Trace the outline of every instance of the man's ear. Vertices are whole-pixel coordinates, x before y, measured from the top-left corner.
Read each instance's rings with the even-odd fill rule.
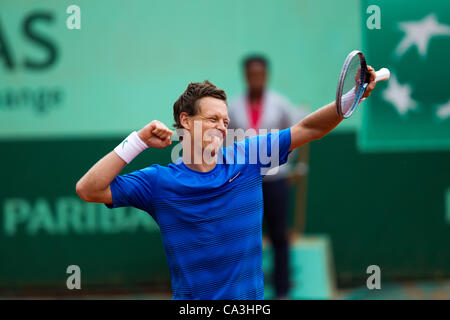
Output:
[[[191,128],[191,122],[189,117],[187,113],[185,112],[181,112],[180,117],[180,122],[184,129],[190,130]]]

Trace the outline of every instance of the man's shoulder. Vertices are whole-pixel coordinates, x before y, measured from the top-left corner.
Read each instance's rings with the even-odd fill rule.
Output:
[[[284,95],[279,92],[272,89],[268,90],[267,91],[267,98],[273,101],[280,102],[281,102],[284,104],[290,104],[290,100]]]
[[[179,174],[180,170],[180,165],[173,163],[169,163],[171,164],[165,165],[154,164],[136,171],[134,173],[136,177],[141,179],[146,182],[151,184],[164,185],[170,185],[176,180],[180,178]]]
[[[230,104],[229,102],[230,107],[244,103],[245,103],[246,98],[246,94],[245,93],[241,93],[235,96],[230,99]]]
[[[266,89],[265,93],[266,97],[266,98],[284,101],[288,101],[290,100],[286,96],[279,92],[273,89]],[[246,99],[246,93],[240,93],[230,99],[230,105],[234,105],[238,104],[245,103]]]
[[[170,172],[174,170],[174,164],[162,165],[156,164],[154,164],[147,167],[141,169],[136,172],[138,172],[149,177],[155,177],[159,175],[166,174],[166,176]]]

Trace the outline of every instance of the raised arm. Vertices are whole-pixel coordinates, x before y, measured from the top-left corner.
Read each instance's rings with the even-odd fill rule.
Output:
[[[291,144],[290,151],[313,140],[316,140],[321,138],[327,134],[337,126],[343,119],[337,114],[335,101],[334,101],[312,113],[303,119],[303,120],[291,127]],[[376,85],[375,78],[376,78],[375,71],[372,67],[368,66],[367,68],[370,74],[370,82],[365,91],[363,97],[367,98]]]
[[[100,160],[92,167],[88,171],[76,184],[76,192],[83,201],[110,204],[113,202],[110,185],[114,179],[126,165],[128,163],[123,158],[131,162],[126,153],[122,153],[122,158],[116,151],[112,151]],[[139,150],[142,150],[148,147],[157,148],[164,148],[170,145],[173,132],[167,128],[164,124],[155,120],[148,124],[137,133],[138,141],[142,146]],[[128,145],[131,142],[126,139],[120,145],[124,150],[123,152],[127,151]],[[136,153],[136,149],[130,151]]]

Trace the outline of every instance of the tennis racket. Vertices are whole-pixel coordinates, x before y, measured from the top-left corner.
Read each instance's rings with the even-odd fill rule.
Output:
[[[354,49],[347,57],[343,65],[339,79],[336,97],[337,114],[342,118],[347,118],[352,115],[358,105],[363,99],[361,99],[370,81],[370,75],[367,70],[367,66],[365,58],[362,52]],[[376,77],[375,81],[384,81],[389,79],[390,75],[390,71],[387,68],[383,68],[376,72]]]

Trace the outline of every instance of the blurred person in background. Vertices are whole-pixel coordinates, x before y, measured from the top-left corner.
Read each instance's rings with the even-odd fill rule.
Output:
[[[250,55],[243,60],[243,67],[247,88],[247,92],[232,100],[229,107],[230,124],[229,129],[254,129],[256,133],[260,129],[270,130],[275,129],[282,130],[290,127],[305,117],[308,112],[303,108],[294,108],[288,98],[267,88],[269,61],[262,55]],[[289,261],[288,238],[288,227],[289,189],[288,180],[292,167],[291,161],[277,168],[265,176],[263,184],[264,217],[269,237],[274,249],[274,265],[273,280],[277,299],[288,299],[289,283]]]

